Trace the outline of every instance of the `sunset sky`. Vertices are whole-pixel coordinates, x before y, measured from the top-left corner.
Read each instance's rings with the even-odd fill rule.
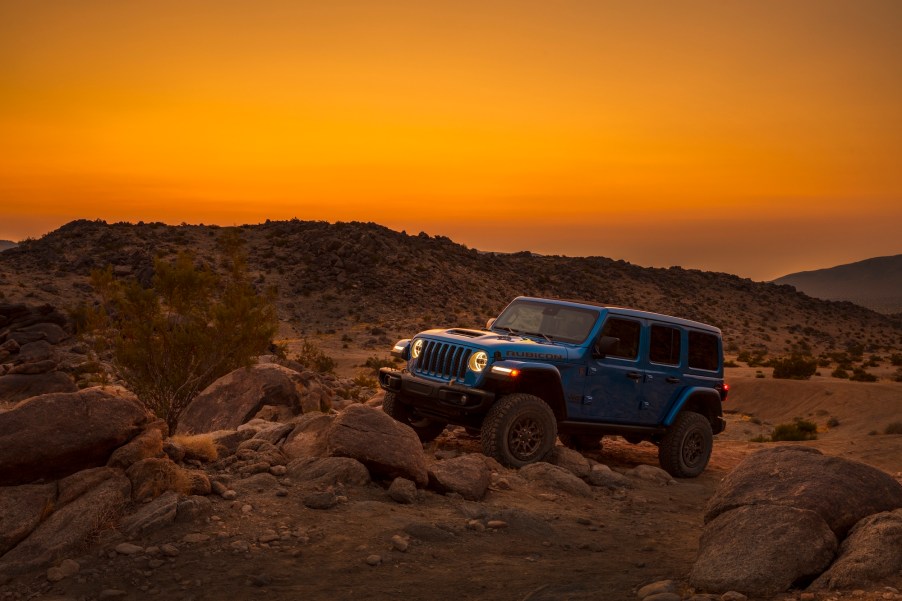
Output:
[[[230,224],[289,218],[375,221],[396,229],[443,235],[478,249],[613,257],[642,265],[700,267],[760,279],[902,251],[902,2],[896,0],[724,1],[411,1],[57,0],[27,1],[0,0],[0,240],[38,236],[74,218]]]

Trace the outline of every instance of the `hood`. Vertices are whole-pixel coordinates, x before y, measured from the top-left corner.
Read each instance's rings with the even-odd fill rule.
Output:
[[[437,329],[421,332],[417,337],[454,343],[473,348],[484,349],[495,360],[513,359],[520,360],[566,360],[577,356],[579,349],[568,344],[549,342],[539,338],[527,337],[490,331],[458,328],[450,329]]]

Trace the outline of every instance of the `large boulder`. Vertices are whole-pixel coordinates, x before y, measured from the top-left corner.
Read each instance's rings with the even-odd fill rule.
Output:
[[[123,507],[128,503],[130,495],[130,483],[120,470],[105,469],[101,471],[106,477],[62,507],[54,511],[24,540],[0,558],[0,581],[10,576],[45,566],[81,548],[101,531],[112,527],[117,522]]]
[[[0,402],[18,402],[29,398],[52,393],[64,393],[77,392],[78,388],[73,380],[68,374],[57,371],[35,375],[18,373],[0,376]]]
[[[879,585],[888,583],[887,580],[894,577],[898,580],[902,580],[902,508],[891,512],[883,512],[865,518],[855,525],[846,539],[842,543],[839,556],[833,564],[811,585],[811,589],[848,589],[875,588]]]
[[[56,483],[37,485],[26,485],[11,487],[0,487],[0,557],[28,536],[53,507],[57,490]]]
[[[298,458],[322,456],[326,454],[326,439],[325,434],[331,427],[334,419],[332,415],[317,413],[301,415],[294,422],[294,428],[287,438],[282,447],[283,452],[290,458]]]
[[[705,523],[710,522],[722,514],[739,507],[758,504],[774,504],[814,511],[827,523],[839,539],[843,538],[852,526],[868,515],[902,507],[902,485],[888,474],[865,464],[834,456],[825,456],[819,451],[805,447],[783,446],[756,452],[745,459],[724,479],[706,508]]]
[[[319,385],[314,379],[277,364],[257,364],[246,368],[240,368],[218,379],[199,394],[187,407],[181,417],[177,429],[178,434],[206,433],[221,430],[233,430],[252,419],[264,405],[288,407],[294,414],[315,410],[326,411],[330,408],[327,402],[320,403]],[[316,407],[311,406],[308,401],[312,395],[317,399]]]
[[[524,466],[520,470],[520,475],[526,479],[548,489],[558,492],[565,492],[576,496],[589,497],[593,496],[591,488],[588,484],[576,476],[570,470],[543,462],[539,462]]]
[[[339,484],[358,485],[367,484],[370,480],[370,475],[365,466],[355,459],[344,457],[307,457],[292,461],[287,465],[286,475],[294,481],[300,484],[320,486],[326,486]]]
[[[441,492],[451,492],[460,494],[463,498],[473,501],[481,500],[485,495],[491,482],[491,472],[487,466],[484,457],[470,454],[440,461],[430,466],[429,473],[431,487]]]
[[[364,405],[354,405],[349,407],[335,418],[325,435],[326,449],[329,456],[348,457],[358,460],[368,468],[371,474],[387,478],[404,477],[414,481],[419,487],[425,487],[428,482],[428,473],[425,457],[420,440],[412,428],[395,420],[381,411]]]
[[[836,537],[823,519],[815,512],[781,505],[756,504],[741,507],[721,514],[705,526],[700,540],[698,556],[690,574],[690,585],[703,591],[722,593],[733,590],[755,597],[770,597],[798,583],[805,583],[822,572],[831,562],[837,547]]]
[[[58,393],[44,395],[23,401],[8,411],[0,413],[0,486],[23,484],[42,479],[56,479],[87,468],[105,465],[112,452],[140,433],[150,417],[145,408],[130,394],[120,389],[105,389],[93,388],[74,393]]]

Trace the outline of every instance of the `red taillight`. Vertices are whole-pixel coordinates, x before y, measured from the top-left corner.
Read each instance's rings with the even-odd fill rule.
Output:
[[[730,389],[730,387],[728,383],[724,383],[723,386],[723,388],[724,392],[728,392]]]

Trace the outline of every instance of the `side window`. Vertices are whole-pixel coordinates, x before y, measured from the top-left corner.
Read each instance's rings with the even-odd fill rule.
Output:
[[[608,355],[609,356],[630,359],[637,359],[639,346],[641,327],[639,322],[631,320],[615,318],[610,318],[606,321],[602,331],[602,336],[611,336],[619,339],[620,341],[617,349]]]
[[[715,335],[699,332],[690,331],[688,335],[688,363],[690,368],[713,371],[718,370],[719,360],[718,341]]]
[[[680,361],[681,345],[681,333],[680,329],[657,325],[651,325],[650,338],[649,358],[651,362],[660,364],[675,365],[679,365]]]

